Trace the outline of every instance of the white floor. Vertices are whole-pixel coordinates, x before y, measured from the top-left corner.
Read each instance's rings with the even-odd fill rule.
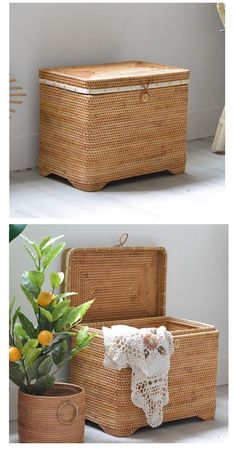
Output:
[[[186,171],[183,175],[172,175],[166,172],[109,183],[101,192],[83,192],[72,187],[66,180],[53,176],[47,178],[39,176],[37,170],[29,170],[11,173],[10,218],[30,218],[71,219],[78,223],[160,223],[174,222],[179,223],[197,222],[204,217],[204,222],[211,222],[225,220],[224,207],[224,156],[211,153],[211,147],[212,137],[188,142],[188,151]]]
[[[147,428],[141,429],[130,437],[124,438],[118,438],[110,436],[104,433],[99,427],[92,424],[86,424],[84,442],[87,443],[157,443],[219,443],[226,444],[228,441],[228,391],[227,386],[217,387],[217,407],[215,419],[210,421],[203,421],[198,418],[193,418],[164,424],[160,427],[155,429]],[[10,423],[10,443],[18,443],[17,424],[15,421]]]

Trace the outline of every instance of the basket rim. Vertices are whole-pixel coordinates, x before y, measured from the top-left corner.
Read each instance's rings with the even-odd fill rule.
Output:
[[[54,399],[54,400],[65,397],[70,398],[74,397],[76,395],[83,395],[86,393],[85,392],[84,388],[78,385],[70,383],[64,382],[55,382],[55,383],[49,390],[53,389],[55,385],[56,386],[64,386],[73,388],[79,391],[75,391],[74,393],[57,396],[58,395],[49,396],[51,395],[37,395],[24,392],[22,390],[18,389],[19,395],[26,397],[37,398]]]

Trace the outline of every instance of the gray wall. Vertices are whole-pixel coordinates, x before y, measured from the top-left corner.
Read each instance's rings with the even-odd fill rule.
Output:
[[[134,59],[149,60],[171,65],[190,68],[191,74],[189,105],[189,126],[188,135],[189,139],[213,135],[224,103],[224,34],[220,33],[221,23],[216,10],[216,4],[200,3],[118,4],[31,4],[10,4],[10,71],[29,94],[11,120],[11,171],[37,166],[38,144],[39,105],[38,92],[38,71],[40,67],[64,65],[111,62],[119,60],[130,60]]]
[[[227,289],[227,225],[221,225],[28,225],[24,233],[32,240],[38,242],[46,235],[54,236],[64,234],[64,239],[68,247],[73,246],[87,247],[92,246],[111,246],[117,244],[122,233],[129,232],[129,246],[165,246],[168,254],[167,298],[167,314],[174,316],[213,324],[220,330],[220,340],[218,374],[218,385],[227,383],[228,352],[227,347],[227,320],[228,312]],[[21,275],[24,270],[33,269],[30,258],[23,247],[24,242],[20,237],[10,243],[10,297],[17,295],[17,304],[21,305],[23,311],[30,314],[31,310],[19,287],[21,280]],[[16,416],[16,388],[11,385],[10,394],[10,415],[12,419]],[[60,262],[57,260],[51,270],[60,270]],[[64,380],[67,376],[66,369],[58,375]]]

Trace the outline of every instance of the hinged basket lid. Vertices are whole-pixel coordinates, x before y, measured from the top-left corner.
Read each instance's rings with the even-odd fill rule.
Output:
[[[65,250],[62,259],[62,269],[65,273],[65,281],[62,290],[78,292],[78,295],[72,297],[71,304],[75,306],[95,297],[94,303],[84,318],[83,322],[93,322],[165,315],[166,281],[166,252],[164,248],[129,247],[110,247],[108,248],[74,248]]]
[[[132,61],[130,62],[123,62],[97,65],[61,67],[49,68],[44,68],[39,71],[39,78],[42,83],[49,84],[54,82],[56,87],[61,87],[61,84],[67,86],[73,86],[86,89],[109,88],[120,86],[136,86],[140,84],[143,86],[151,85],[158,82],[181,82],[181,80],[188,80],[189,76],[189,70],[170,66],[162,65],[155,63],[139,61]]]

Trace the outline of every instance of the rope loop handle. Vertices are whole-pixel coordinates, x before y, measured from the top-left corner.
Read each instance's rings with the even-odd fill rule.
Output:
[[[116,247],[122,247],[123,249],[125,242],[126,244],[126,242],[128,238],[128,233],[124,233],[124,235],[123,233],[119,239],[119,244],[117,245],[114,246]]]
[[[145,84],[142,85],[143,89],[142,94],[141,92],[140,100],[144,103],[145,103],[149,100],[149,96],[148,89],[149,89],[150,81],[145,85]]]
[[[58,420],[60,423],[65,425],[70,424],[75,421],[78,417],[79,412],[78,405],[74,402],[68,399],[60,404],[58,407],[57,412],[57,416]],[[72,417],[72,419],[67,420],[62,417],[64,407],[68,405],[71,405],[74,409],[74,417]]]

